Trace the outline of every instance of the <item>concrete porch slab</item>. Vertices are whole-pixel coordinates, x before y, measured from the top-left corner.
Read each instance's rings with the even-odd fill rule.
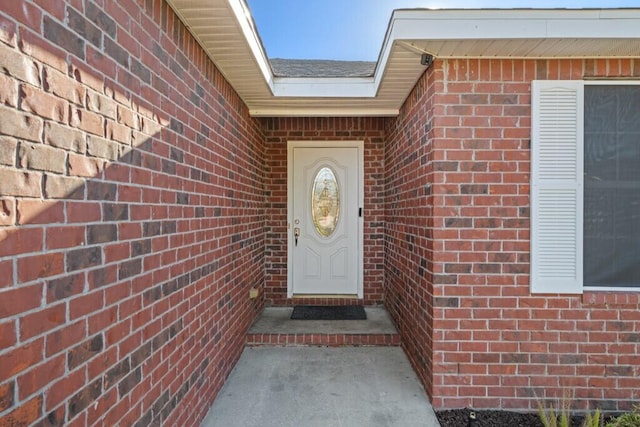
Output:
[[[279,346],[306,346],[310,345],[331,346],[400,346],[400,337],[389,315],[383,307],[368,307],[364,309],[367,315],[367,320],[328,321],[306,320],[290,320],[293,307],[269,307],[264,309],[250,329],[247,335],[246,344],[252,346],[274,345]]]
[[[437,427],[439,423],[425,393],[402,350],[398,347],[341,347],[337,348],[317,347],[247,347],[202,424],[202,427],[219,427],[236,426],[240,427],[333,426],[408,426]]]
[[[335,320],[322,321],[314,320],[290,320],[293,307],[266,307],[248,332],[252,334],[259,333],[302,334],[396,334],[397,331],[389,315],[383,307],[365,307],[367,320],[349,320],[345,321]]]

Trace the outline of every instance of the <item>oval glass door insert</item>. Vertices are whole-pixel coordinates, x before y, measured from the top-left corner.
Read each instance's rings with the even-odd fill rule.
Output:
[[[316,230],[321,236],[328,237],[334,232],[338,223],[340,208],[340,193],[337,180],[335,175],[331,169],[327,167],[323,167],[317,174],[314,180],[313,184],[311,205],[313,222]]]

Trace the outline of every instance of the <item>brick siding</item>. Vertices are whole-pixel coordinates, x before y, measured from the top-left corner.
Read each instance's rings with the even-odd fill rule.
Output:
[[[433,185],[433,152],[434,118],[433,99],[437,89],[434,85],[439,84],[437,76],[443,71],[433,66],[422,77],[407,99],[398,118],[388,121],[385,149],[385,263],[385,305],[395,322],[401,334],[403,347],[429,395],[432,396],[432,373],[433,295],[434,272],[433,265],[436,248],[433,233],[434,200]]]
[[[287,140],[365,140],[364,301],[309,299],[301,302],[386,304],[400,331],[403,347],[437,409],[457,407],[535,409],[538,399],[570,397],[579,407],[625,410],[640,399],[640,294],[588,292],[581,296],[531,295],[529,289],[530,80],[640,76],[640,60],[437,60],[414,87],[397,118],[250,118],[246,107],[166,3],[160,0],[87,2],[68,0],[61,2],[1,2],[0,19],[0,425],[198,425],[242,352],[247,329],[264,304],[291,305],[286,296]],[[261,293],[253,302],[247,296],[254,285]]]
[[[640,60],[439,60],[421,79],[406,102],[398,119],[390,122],[386,144],[386,303],[401,329],[403,345],[437,408],[467,407],[535,410],[539,399],[569,398],[577,409],[627,410],[640,399],[640,295],[633,293],[586,292],[583,296],[531,295],[529,289],[529,205],[531,101],[530,82],[534,79],[576,79],[595,77],[627,77],[640,75]],[[410,179],[406,179],[408,171],[419,171]]]
[[[246,333],[263,300],[249,301],[249,289],[264,282],[264,138],[259,121],[249,118],[248,110],[166,3],[157,0],[89,2],[71,0],[46,2],[4,1],[0,7],[0,320],[0,425],[134,425],[198,425],[242,351]]]

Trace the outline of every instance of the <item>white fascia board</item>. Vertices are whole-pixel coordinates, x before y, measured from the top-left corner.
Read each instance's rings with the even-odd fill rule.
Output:
[[[393,27],[390,39],[395,40],[411,39],[418,40],[478,40],[489,39],[502,40],[509,39],[588,38],[598,39],[607,38],[640,38],[640,9],[627,9],[623,10],[399,10],[395,11],[392,20]]]
[[[374,80],[375,92],[376,96],[381,84],[391,52],[395,40],[396,16],[396,11],[394,11],[390,19],[383,43],[376,66],[373,78]]]
[[[309,97],[332,98],[371,98],[375,97],[376,91],[375,83],[373,78],[355,78],[275,78],[273,82],[273,94],[277,97]]]
[[[613,9],[604,9],[598,10],[601,19],[610,19],[623,20],[630,19],[635,20],[640,19],[640,9],[636,8],[615,8]]]
[[[546,37],[550,38],[606,38],[610,39],[621,38],[640,38],[640,18],[635,19],[601,19],[596,21],[592,20],[552,20],[548,21]],[[596,37],[595,34],[600,35]]]
[[[249,10],[244,0],[227,0],[234,14],[243,34],[256,61],[262,75],[272,92],[273,92],[273,75],[269,61],[263,48],[262,43],[255,27]]]
[[[401,19],[396,22],[397,29],[394,33],[394,38],[402,40],[468,40],[501,39],[533,38],[542,37],[547,28],[546,21],[542,20],[508,20],[494,19],[466,20],[462,22],[452,22],[438,19],[432,20]]]
[[[396,117],[399,113],[399,109],[395,108],[359,108],[355,107],[347,108],[339,108],[341,109],[319,107],[319,108],[310,107],[306,108],[294,107],[265,107],[250,108],[249,113],[252,117],[345,117]]]
[[[640,19],[640,8],[610,8],[598,9],[591,9],[433,9],[395,9],[393,16],[397,19],[417,19],[426,21],[441,20],[448,21],[454,26],[462,22],[482,20],[569,20],[573,19],[586,20],[610,19],[623,20],[633,20]]]

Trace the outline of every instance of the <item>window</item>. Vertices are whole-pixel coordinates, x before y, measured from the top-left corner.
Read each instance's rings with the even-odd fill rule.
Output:
[[[632,82],[535,81],[532,85],[532,167],[531,190],[532,219],[531,250],[531,288],[533,293],[582,293],[584,289],[629,289],[640,290],[640,84]]]

